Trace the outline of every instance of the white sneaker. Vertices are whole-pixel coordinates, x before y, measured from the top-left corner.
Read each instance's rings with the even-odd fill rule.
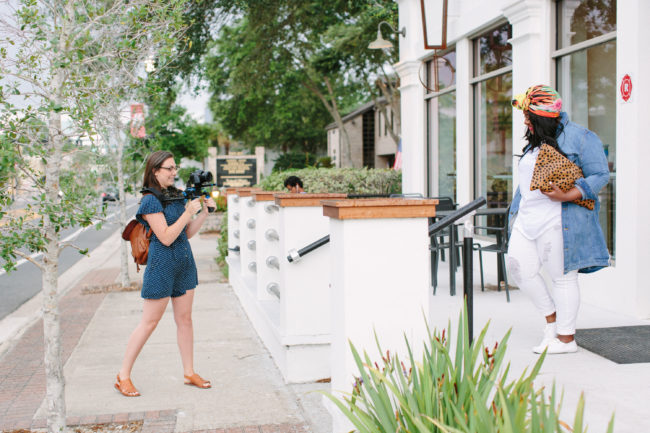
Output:
[[[564,343],[557,338],[554,338],[547,343],[534,347],[533,350],[536,353],[542,353],[548,346],[547,354],[553,354],[572,353],[577,352],[577,344],[575,340],[568,343]]]
[[[551,341],[557,337],[557,329],[556,322],[551,323],[546,323],[544,330],[544,336],[542,340],[539,345],[533,347],[533,352],[537,353],[541,353],[548,346]]]

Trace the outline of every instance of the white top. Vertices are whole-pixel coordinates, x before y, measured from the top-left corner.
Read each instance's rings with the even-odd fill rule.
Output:
[[[539,151],[539,147],[533,150],[528,152],[519,160],[519,185],[521,196],[521,200],[516,220],[513,228],[518,230],[527,238],[531,240],[536,239],[548,229],[556,225],[561,226],[562,222],[561,217],[561,202],[557,201],[553,201],[545,195],[539,190],[530,191],[530,186],[533,174],[535,164]]]

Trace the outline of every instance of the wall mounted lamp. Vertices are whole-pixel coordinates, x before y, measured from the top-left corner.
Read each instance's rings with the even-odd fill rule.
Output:
[[[384,24],[390,28],[393,33],[400,34],[406,38],[406,28],[404,27],[398,31],[393,28],[389,23],[385,21],[381,21],[378,26],[377,39],[370,43],[368,46],[369,49],[389,49],[393,47],[393,45],[390,41],[383,39],[381,32],[381,25]]]

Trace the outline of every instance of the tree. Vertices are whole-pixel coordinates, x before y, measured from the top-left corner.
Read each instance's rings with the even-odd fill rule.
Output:
[[[210,84],[211,97],[210,107],[221,125],[232,137],[245,143],[251,149],[258,145],[285,151],[292,149],[313,153],[324,147],[326,138],[324,128],[327,123],[327,112],[318,100],[302,85],[300,72],[296,72],[287,61],[286,56],[278,56],[273,59],[262,82],[251,83],[245,72],[249,66],[248,62],[255,48],[247,39],[251,29],[246,19],[241,19],[222,29],[210,56],[206,60],[206,77]]]
[[[277,0],[247,2],[233,1],[221,1],[221,5],[232,13],[238,14],[246,19],[246,32],[238,39],[246,54],[238,63],[233,63],[230,74],[235,84],[233,89],[228,87],[227,92],[236,96],[248,89],[248,94],[251,98],[263,95],[259,90],[272,87],[274,66],[280,64],[293,73],[302,86],[318,98],[339,128],[343,140],[344,160],[351,164],[350,144],[341,114],[368,98],[375,89],[367,84],[374,77],[380,76],[382,67],[387,60],[382,53],[366,49],[380,21],[386,20],[395,24],[397,7],[395,3],[387,0],[350,2],[344,0],[289,2]]]
[[[182,27],[183,1],[169,2],[158,0],[111,0],[98,2],[22,0],[0,17],[0,70],[2,74],[2,87],[0,91],[0,128],[5,132],[2,151],[12,155],[14,167],[26,178],[31,195],[26,217],[10,219],[0,230],[0,254],[8,271],[14,268],[16,257],[23,257],[41,269],[43,285],[43,315],[46,379],[47,424],[49,432],[66,431],[63,368],[61,360],[58,276],[58,260],[61,250],[74,244],[61,241],[60,234],[63,229],[78,225],[89,226],[97,212],[95,201],[88,199],[98,173],[86,166],[75,166],[76,155],[88,154],[87,149],[78,145],[79,137],[96,137],[95,114],[100,106],[120,98],[123,88],[133,85],[134,79],[120,80],[115,78],[136,77],[143,60],[152,53],[148,50],[156,47],[159,58],[173,57],[174,49],[166,49],[170,40],[177,41]],[[13,201],[3,189],[0,193],[0,208],[2,213]],[[30,257],[29,252],[42,252],[42,259]]]

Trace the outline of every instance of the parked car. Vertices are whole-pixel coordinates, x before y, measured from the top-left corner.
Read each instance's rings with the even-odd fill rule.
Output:
[[[109,202],[107,201],[113,202],[117,201],[116,194],[110,192],[106,192],[106,191],[101,193],[102,201],[103,202]]]

